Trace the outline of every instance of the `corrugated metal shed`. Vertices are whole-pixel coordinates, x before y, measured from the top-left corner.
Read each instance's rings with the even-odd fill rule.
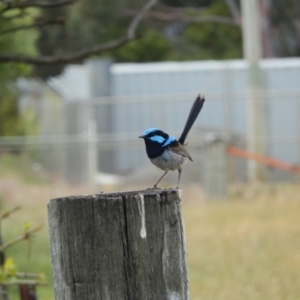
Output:
[[[117,64],[112,66],[113,86],[114,96],[129,97],[133,103],[120,104],[115,107],[114,124],[115,133],[140,132],[146,128],[155,126],[178,135],[184,124],[191,103],[198,93],[205,94],[207,100],[203,111],[195,125],[203,128],[229,130],[247,136],[247,85],[246,62],[239,60],[231,61],[175,62],[140,64]],[[300,59],[294,58],[290,59],[273,59],[261,61],[265,84],[265,100],[268,136],[266,137],[268,145],[267,149],[268,154],[293,163],[300,163],[300,92],[299,88],[300,78]],[[124,166],[129,159],[131,165],[135,163],[130,160],[130,152],[119,154],[122,158],[117,165]]]
[[[110,123],[112,139],[123,138],[134,138],[149,127],[158,127],[177,136],[183,128],[190,106],[195,97],[200,93],[205,95],[207,99],[205,106],[195,126],[208,129],[223,130],[234,132],[246,137],[247,131],[247,83],[246,62],[241,60],[229,61],[207,61],[128,64],[111,64],[110,87],[112,97],[97,99],[90,92],[90,76],[89,63],[79,66],[69,66],[61,76],[47,81],[50,85],[61,93],[67,102],[77,100],[86,101],[87,105],[97,105],[100,109],[106,105],[113,105],[112,114],[107,116],[105,122]],[[291,163],[300,163],[300,59],[296,58],[274,59],[261,61],[265,84],[265,99],[266,111],[268,154]],[[115,159],[111,162],[113,166],[111,171],[125,171],[135,167],[146,160],[143,149],[114,149]]]

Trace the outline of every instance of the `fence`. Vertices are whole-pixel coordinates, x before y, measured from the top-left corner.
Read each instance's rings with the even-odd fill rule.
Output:
[[[179,136],[182,129],[192,102],[198,93],[205,94],[207,101],[188,139],[191,155],[199,155],[198,163],[191,164],[196,170],[191,171],[197,181],[205,181],[202,167],[205,163],[205,142],[212,133],[225,133],[234,137],[234,145],[245,147],[248,141],[247,118],[246,64],[241,61],[135,64],[112,64],[108,61],[92,61],[82,66],[70,66],[62,76],[49,81],[37,101],[41,136],[36,137],[0,139],[0,145],[2,149],[21,147],[27,151],[38,153],[38,161],[48,169],[65,177],[70,181],[76,183],[84,182],[98,171],[122,175],[127,174],[149,163],[145,154],[143,142],[137,138],[146,128],[155,126],[175,136]],[[285,59],[265,61],[261,63],[265,81],[264,99],[266,130],[266,135],[262,137],[265,147],[265,154],[291,164],[300,164],[300,93],[298,81],[300,77],[300,59]],[[233,179],[245,178],[244,166],[239,161],[228,165]],[[268,180],[289,180],[295,177],[269,169],[267,173]]]

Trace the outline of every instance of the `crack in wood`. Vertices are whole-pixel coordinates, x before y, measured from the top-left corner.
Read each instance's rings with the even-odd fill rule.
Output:
[[[146,190],[83,196],[74,196],[50,200],[48,207],[52,260],[54,276],[56,300],[95,299],[142,300],[172,299],[189,300],[184,229],[181,208],[180,192],[176,190],[150,189]]]

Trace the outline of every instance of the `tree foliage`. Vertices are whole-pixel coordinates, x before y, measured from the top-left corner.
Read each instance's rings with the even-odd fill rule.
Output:
[[[26,133],[26,122],[19,114],[17,103],[17,95],[12,87],[13,80],[20,76],[27,76],[31,74],[33,68],[31,66],[20,63],[9,62],[11,63],[1,64],[0,65],[0,136],[23,135]],[[35,42],[37,37],[37,32],[31,30],[25,35],[21,32],[16,32],[13,34],[0,34],[0,48],[2,53],[8,52],[9,53],[13,52],[18,53],[25,53],[29,55],[33,55],[37,54],[35,46]],[[17,18],[9,22],[15,26],[28,25],[31,21],[28,17],[21,20]],[[0,31],[3,32],[9,28],[7,22],[0,18]],[[12,19],[17,13],[16,11],[12,11],[9,15]]]
[[[145,37],[139,40],[131,42],[131,43],[121,48],[114,52],[107,54],[113,57],[116,61],[123,62],[139,62],[156,61],[160,61],[167,60],[172,50],[171,45],[168,40],[164,37],[165,36],[157,31],[150,30]]]
[[[156,0],[150,0],[146,3],[142,0],[129,0],[125,1],[113,0],[56,0],[52,1],[30,0],[0,0],[0,18],[8,19],[6,14],[13,9],[18,11],[20,19],[28,15],[28,10],[32,7],[39,7],[39,16],[32,19],[31,27],[38,27],[40,32],[40,38],[38,43],[39,55],[35,57],[17,55],[16,51],[11,55],[0,53],[0,62],[16,61],[39,65],[56,65],[82,61],[87,58],[94,55],[104,55],[106,51],[114,50],[136,39],[138,35],[134,29],[134,34],[129,34],[128,25],[134,15],[138,16],[138,24],[143,19],[143,27],[138,27],[144,35],[155,30],[160,37],[150,46],[154,50],[157,43],[159,51],[164,37],[166,48],[171,48],[167,56],[164,50],[161,56],[154,55],[145,48],[146,43],[135,43],[129,58],[130,62],[137,53],[136,61],[149,61],[165,59],[221,59],[241,56],[241,12],[239,0],[190,0],[186,1]],[[265,57],[298,55],[300,51],[299,18],[300,13],[299,0],[279,0],[275,2],[268,0],[260,0],[261,12],[264,20],[263,36]],[[126,60],[126,54],[110,53],[117,60]],[[49,69],[47,76],[55,71]],[[39,73],[43,74],[42,70],[39,66]],[[16,27],[9,30],[16,32]],[[142,6],[143,13],[139,14]],[[156,4],[155,9],[150,10]],[[49,29],[46,25],[52,25]]]
[[[242,39],[240,27],[228,24],[207,22],[203,23],[199,23],[195,22],[187,25],[182,36],[175,45],[175,58],[186,60],[208,59],[234,59],[242,57]],[[210,15],[230,17],[230,12],[224,1],[215,1],[215,3],[211,4],[205,11],[200,14],[203,16]]]
[[[273,56],[277,57],[286,56],[300,56],[300,2],[297,0],[277,0],[275,5],[274,3],[269,9],[267,19],[269,23],[269,36],[271,40],[271,44],[273,49]]]
[[[87,58],[96,55],[108,55],[120,62],[145,62],[169,60],[219,59],[240,58],[242,54],[241,15],[239,0],[160,0],[129,0],[125,1],[111,0],[0,0],[0,131],[0,135],[25,134],[24,125],[18,116],[16,98],[9,87],[9,83],[17,77],[29,75],[33,70],[28,64],[37,66],[34,73],[44,78],[59,74],[66,63],[82,62]],[[264,22],[262,31],[263,39],[264,57],[300,56],[300,5],[298,0],[261,0],[261,11]]]
[[[42,226],[40,225],[36,226],[32,228],[31,222],[25,222],[23,228],[23,232],[18,236],[4,243],[2,229],[2,221],[21,208],[18,206],[0,213],[0,291],[1,299],[10,299],[9,294],[9,286],[33,286],[42,285],[46,284],[45,276],[42,274],[38,274],[26,273],[20,272],[18,267],[15,261],[12,257],[6,257],[6,253],[7,249],[20,242],[24,241],[28,241],[28,258],[30,258],[31,250],[31,246],[32,240],[36,232],[40,230]],[[34,292],[35,288],[31,290],[33,291],[32,298],[36,296]],[[30,293],[27,293],[26,297],[28,297]]]
[[[115,51],[111,51],[107,54],[114,58],[118,62],[146,62],[168,60],[215,59],[234,58],[241,57],[241,39],[240,28],[232,21],[224,25],[221,21],[230,20],[231,16],[224,0],[207,0],[205,1],[192,1],[184,2],[164,1],[154,9],[154,13],[160,9],[165,15],[172,14],[174,9],[176,14],[181,14],[184,18],[168,22],[164,22],[149,13],[145,17],[140,32],[144,37],[132,42]],[[37,44],[42,55],[57,55],[61,53],[81,49],[83,44],[86,48],[99,43],[104,43],[119,36],[123,35],[131,19],[138,11],[143,1],[139,0],[130,0],[121,2],[117,0],[108,1],[85,0],[77,2],[70,7],[60,7],[50,11],[45,9],[42,11],[53,16],[60,16],[64,21],[64,26],[44,27],[40,29],[41,35]],[[59,73],[64,65],[57,66],[39,66],[37,70],[40,76],[45,77]],[[219,23],[212,22],[198,23],[190,20],[209,16],[225,17],[228,19],[216,19]],[[189,6],[195,6],[195,10]],[[189,21],[184,20],[185,16]]]

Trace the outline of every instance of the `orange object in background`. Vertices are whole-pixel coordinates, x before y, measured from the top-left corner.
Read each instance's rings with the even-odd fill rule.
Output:
[[[293,172],[300,175],[300,166],[296,165],[293,165],[282,161],[265,155],[259,154],[252,152],[250,152],[241,148],[231,146],[227,146],[227,153],[230,155],[242,158],[249,160],[253,160],[257,162],[271,167],[276,168],[287,171]]]

